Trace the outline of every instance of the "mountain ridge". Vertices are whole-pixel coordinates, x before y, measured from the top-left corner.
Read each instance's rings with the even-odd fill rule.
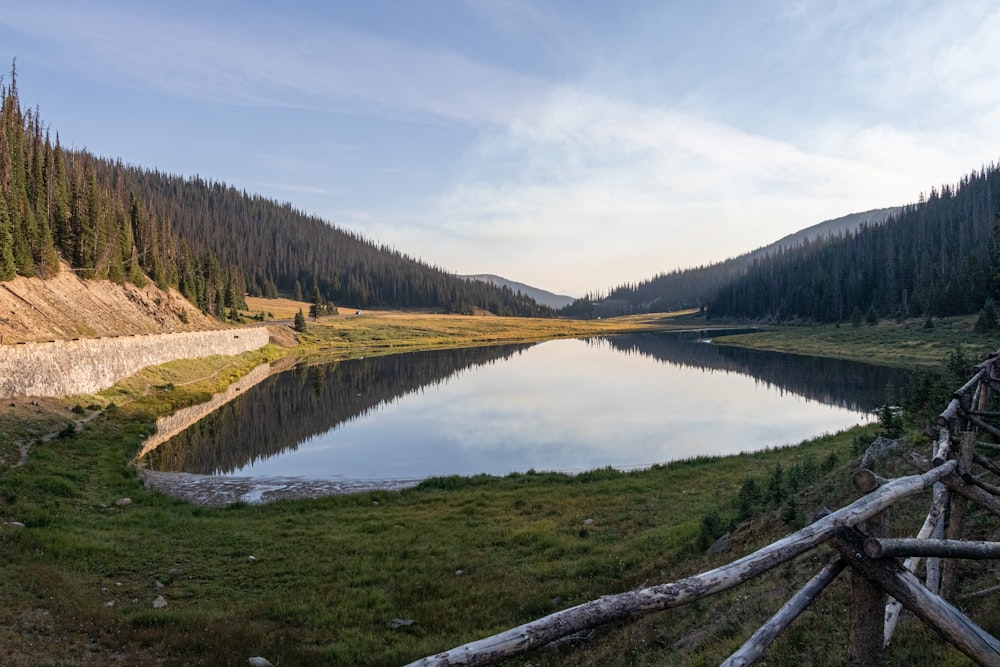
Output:
[[[566,295],[561,295],[536,287],[512,280],[493,274],[468,274],[457,276],[467,280],[475,280],[492,284],[498,287],[506,287],[515,292],[519,292],[540,304],[556,309],[562,308],[573,302],[576,298]]]

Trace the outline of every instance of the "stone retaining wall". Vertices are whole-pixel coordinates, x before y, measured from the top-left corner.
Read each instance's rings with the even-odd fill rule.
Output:
[[[96,392],[106,388],[146,367],[184,358],[197,358],[215,355],[234,355],[257,349],[268,343],[269,333],[266,327],[143,335],[6,345],[0,345],[0,398],[23,396],[58,396]]]

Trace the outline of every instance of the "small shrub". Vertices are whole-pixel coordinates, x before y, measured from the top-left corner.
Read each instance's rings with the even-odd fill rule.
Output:
[[[697,546],[700,551],[705,551],[721,537],[725,531],[725,526],[719,513],[714,509],[707,512],[702,518],[697,541]]]

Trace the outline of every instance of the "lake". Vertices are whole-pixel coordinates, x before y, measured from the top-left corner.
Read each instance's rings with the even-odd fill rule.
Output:
[[[786,445],[873,419],[872,412],[908,380],[905,371],[857,363],[732,348],[665,334],[631,334],[605,338],[419,352],[300,367],[271,375],[147,454],[145,464],[151,470],[245,477],[294,477],[312,479],[410,479],[441,475],[503,474],[533,470],[576,472],[605,467],[633,469],[690,457],[722,455]]]

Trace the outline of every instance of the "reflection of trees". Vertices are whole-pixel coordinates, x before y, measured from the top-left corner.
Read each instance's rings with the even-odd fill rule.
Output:
[[[439,384],[465,369],[506,359],[531,345],[508,345],[502,346],[430,351],[364,359],[314,366],[300,366],[267,379],[158,447],[146,456],[147,466],[154,470],[211,474],[228,473],[254,462],[297,447],[306,440],[426,386]]]
[[[752,377],[764,384],[823,403],[860,411],[870,411],[894,398],[887,395],[887,388],[895,387],[898,395],[909,379],[908,371],[855,362],[715,345],[685,340],[665,334],[627,334],[606,339],[613,348],[627,354],[641,354],[669,364],[692,367],[708,371],[732,372]]]

